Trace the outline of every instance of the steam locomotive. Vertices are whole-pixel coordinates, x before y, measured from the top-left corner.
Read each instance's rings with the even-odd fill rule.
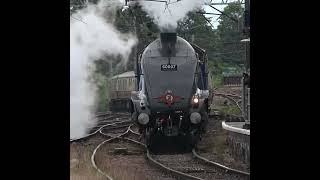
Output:
[[[153,146],[155,137],[180,137],[184,138],[186,143],[192,147],[198,142],[202,133],[204,133],[208,122],[208,116],[209,106],[212,100],[212,90],[211,77],[209,74],[207,62],[207,55],[205,51],[196,45],[188,42],[174,33],[160,33],[160,37],[148,45],[137,57],[135,72],[127,72],[112,79],[112,87],[117,86],[117,90],[126,90],[111,94],[111,106],[114,109],[122,109],[129,110],[132,116],[132,120],[136,122],[140,131],[145,137],[148,148]],[[130,91],[132,96],[127,98]],[[122,93],[122,98],[118,95]],[[124,86],[129,87],[124,89]]]

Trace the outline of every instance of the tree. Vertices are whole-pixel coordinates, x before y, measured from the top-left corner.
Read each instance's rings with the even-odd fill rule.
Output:
[[[184,20],[178,23],[177,33],[184,38],[189,41],[194,43],[207,50],[207,51],[212,50],[215,46],[215,42],[216,36],[215,32],[207,22],[203,15],[194,12],[190,12]]]
[[[138,43],[131,53],[127,66],[128,67],[123,70],[126,71],[133,70],[134,68],[135,61],[137,56],[137,53],[141,52],[148,44],[155,40],[158,36],[159,30],[155,24],[153,22],[142,9],[140,5],[136,4],[135,6],[131,7],[125,11],[123,12],[120,10],[117,11],[117,15],[115,21],[115,25],[120,32],[125,33],[130,33],[135,34],[138,40]]]
[[[239,2],[235,2],[230,4],[222,11],[227,15],[222,15],[220,18],[219,25],[217,29],[217,33],[219,38],[218,42],[218,46],[219,56],[221,57],[222,61],[228,64],[238,66],[242,65],[245,59],[245,45],[240,41],[245,38],[242,32],[243,28],[243,21],[244,9]],[[237,20],[236,23],[233,19]],[[229,18],[231,17],[234,19]]]

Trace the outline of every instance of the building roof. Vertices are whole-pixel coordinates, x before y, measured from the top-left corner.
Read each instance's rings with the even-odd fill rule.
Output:
[[[127,72],[113,76],[111,79],[122,78],[131,77],[135,77],[135,75],[134,71],[129,71]]]

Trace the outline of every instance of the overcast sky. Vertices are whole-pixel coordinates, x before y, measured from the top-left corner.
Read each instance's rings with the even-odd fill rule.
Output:
[[[211,23],[214,27],[215,30],[219,24],[219,20],[217,18],[220,16],[218,15],[204,15],[207,17],[212,17],[211,22]],[[215,13],[220,14],[219,12],[207,5],[206,6],[205,4],[204,9],[207,13]],[[223,9],[228,5],[215,5],[213,6],[221,11],[223,11]],[[220,3],[223,1],[221,0],[212,0],[212,3]],[[239,0],[229,0],[226,2],[230,3],[228,2],[234,2]],[[244,8],[244,5],[243,6]]]

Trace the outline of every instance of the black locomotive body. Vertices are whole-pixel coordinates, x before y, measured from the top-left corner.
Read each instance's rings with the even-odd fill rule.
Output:
[[[207,66],[207,56],[204,50],[195,45],[191,44],[182,38],[177,36],[176,33],[161,33],[160,37],[147,46],[138,57],[136,65],[137,91],[132,91],[130,108],[131,107],[132,118],[138,125],[140,130],[146,137],[147,145],[151,146],[155,136],[180,136],[185,137],[190,145],[194,145],[205,130],[206,125],[208,121],[208,110],[211,97],[211,82]]]

